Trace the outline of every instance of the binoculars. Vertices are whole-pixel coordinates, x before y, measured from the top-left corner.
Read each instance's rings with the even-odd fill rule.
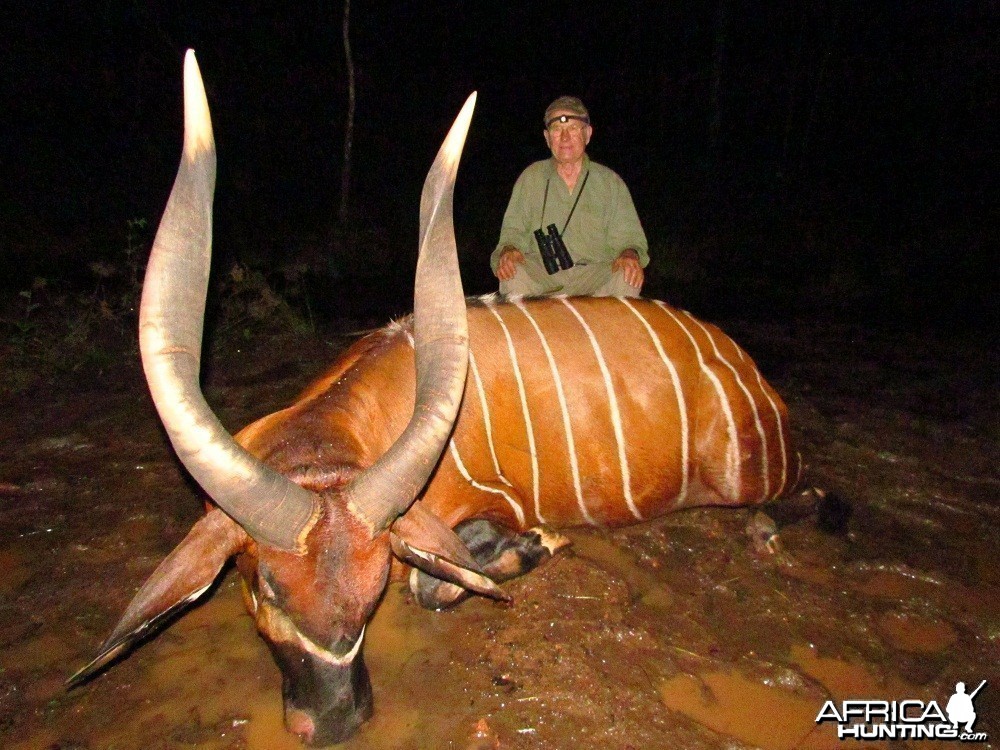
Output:
[[[533,232],[540,251],[545,269],[550,276],[560,270],[566,270],[574,266],[574,262],[555,224],[550,224],[547,228],[547,236],[540,227]]]

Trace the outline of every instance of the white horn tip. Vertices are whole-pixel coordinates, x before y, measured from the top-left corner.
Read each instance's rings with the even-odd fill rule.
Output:
[[[200,152],[214,149],[214,142],[207,98],[198,65],[193,50],[189,49],[186,53],[184,64],[184,108],[185,112],[184,155],[189,160],[193,160]]]
[[[457,167],[470,125],[477,98],[477,92],[473,92],[466,101],[451,128],[442,147],[442,154],[444,158],[444,166],[449,171],[454,171]]]

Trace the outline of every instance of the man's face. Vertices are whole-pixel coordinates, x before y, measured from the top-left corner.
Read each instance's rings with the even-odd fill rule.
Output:
[[[558,110],[552,113],[550,120],[565,115],[567,118],[565,122],[553,121],[544,132],[546,142],[557,162],[561,164],[571,164],[581,162],[592,133],[592,127],[579,119],[572,111]]]

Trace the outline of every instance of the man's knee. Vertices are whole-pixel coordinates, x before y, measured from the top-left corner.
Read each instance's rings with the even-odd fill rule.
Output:
[[[618,271],[612,273],[608,279],[598,288],[593,292],[593,296],[602,296],[625,297],[635,298],[640,297],[641,287],[633,287],[626,282],[622,272]]]
[[[531,294],[531,289],[533,285],[528,275],[518,268],[513,277],[507,280],[501,280],[499,284],[499,290],[501,294],[508,296],[525,296]]]
[[[561,285],[558,280],[547,274],[539,260],[526,255],[524,263],[517,264],[514,276],[506,281],[500,281],[499,291],[508,296],[535,296],[553,293],[561,291]]]
[[[628,284],[623,281],[618,287],[616,291],[611,296],[634,298],[640,297],[641,293],[641,287],[634,287]]]

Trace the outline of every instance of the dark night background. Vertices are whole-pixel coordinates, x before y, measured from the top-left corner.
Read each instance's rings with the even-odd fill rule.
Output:
[[[1000,282],[999,112],[1000,0],[645,0],[493,3],[469,0],[350,0],[357,106],[349,212],[339,219],[348,86],[341,32],[343,0],[297,2],[149,0],[0,0],[0,654],[0,748],[277,747],[282,734],[281,679],[241,607],[234,576],[214,588],[216,600],[78,690],[65,691],[65,678],[92,658],[140,584],[201,515],[205,498],[172,451],[143,381],[137,338],[137,299],[152,238],[176,173],[182,142],[182,64],[186,48],[195,48],[211,106],[218,156],[213,267],[200,383],[207,402],[229,430],[288,404],[363,332],[411,309],[420,187],[444,136],[470,91],[480,93],[455,192],[455,222],[465,290],[470,295],[497,290],[488,264],[514,180],[529,163],[547,156],[540,119],[547,104],[563,93],[582,97],[596,125],[590,155],[624,176],[644,225],[652,259],[643,291],[720,325],[750,355],[789,409],[789,437],[807,465],[803,483],[829,491],[817,515],[807,492],[764,507],[782,524],[780,554],[759,550],[773,528],[755,509],[702,509],[624,529],[571,531],[576,551],[504,586],[513,603],[469,602],[446,616],[424,612],[396,585],[366,648],[374,682],[376,716],[351,747],[729,747],[767,743],[829,746],[804,706],[820,697],[945,698],[959,679],[971,686],[996,672],[1000,611]],[[701,371],[719,373],[751,395],[720,352],[696,368],[686,343],[663,328],[664,360],[693,421],[687,505],[711,500],[721,420]],[[274,464],[386,441],[394,418],[364,434],[356,416],[335,414],[336,393],[298,408],[267,458]],[[563,456],[561,444],[522,442],[504,357],[488,380],[502,465],[527,498],[527,457],[549,453],[545,471]],[[624,430],[643,474],[670,457],[658,408],[637,416],[625,406]],[[650,403],[665,372],[637,372],[632,352],[612,346],[604,375],[631,405]],[[592,445],[575,444],[597,472],[610,473],[596,402],[576,398],[571,408]],[[369,398],[364,383],[380,355],[398,352],[391,338],[372,348],[346,389],[390,415],[393,394]],[[992,685],[977,702],[978,730],[1000,738],[1000,694]],[[771,431],[727,384],[730,429]],[[352,461],[343,472],[298,471],[332,503]],[[544,421],[555,400],[551,389],[531,396]],[[343,418],[347,437],[324,433]],[[557,473],[543,485],[558,496]]]
[[[101,3],[4,2],[5,27],[0,52],[3,129],[0,213],[5,297],[43,277],[49,288],[93,285],[93,262],[122,265],[124,247],[152,236],[126,238],[129,219],[146,218],[154,227],[172,182],[181,143],[181,64],[185,48],[196,49],[212,108],[220,162],[216,201],[216,273],[235,261],[262,271],[279,291],[288,265],[306,267],[313,307],[330,316],[357,314],[365,296],[382,318],[409,306],[420,184],[445,131],[469,91],[479,90],[479,103],[456,190],[456,222],[467,293],[496,289],[487,265],[513,181],[527,164],[546,155],[539,122],[545,105],[558,94],[576,93],[589,105],[596,129],[590,155],[618,171],[630,187],[654,255],[645,291],[708,316],[823,317],[963,333],[997,325],[997,177],[998,3],[986,1],[856,2],[849,0],[767,3],[730,0],[702,3],[502,3],[353,0],[350,35],[358,79],[350,222],[337,225],[347,91],[339,2],[114,2]]]

